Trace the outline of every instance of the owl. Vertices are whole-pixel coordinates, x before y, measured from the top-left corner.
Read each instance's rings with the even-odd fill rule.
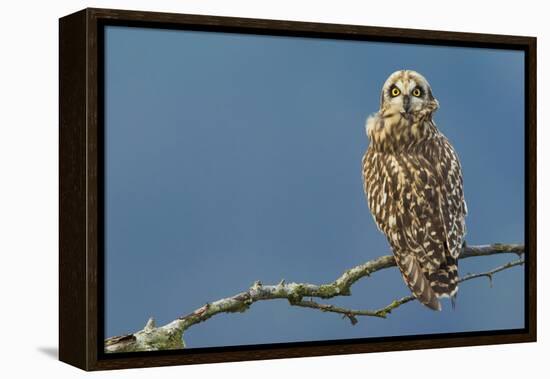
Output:
[[[466,231],[465,222],[467,207],[464,197],[462,171],[458,156],[448,140],[438,129],[432,118],[439,105],[427,80],[419,73],[409,70],[402,70],[392,73],[384,84],[381,93],[379,111],[367,118],[366,127],[369,145],[362,161],[363,184],[368,204],[376,224],[385,235],[392,249],[398,267],[407,286],[421,303],[434,310],[442,310],[439,298],[450,297],[454,301],[458,288],[458,271],[457,260],[461,251]]]

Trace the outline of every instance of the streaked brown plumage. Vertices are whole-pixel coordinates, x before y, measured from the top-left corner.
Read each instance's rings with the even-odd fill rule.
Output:
[[[370,209],[378,227],[386,236],[395,256],[397,264],[407,285],[418,300],[432,309],[441,310],[439,297],[455,297],[458,277],[457,260],[464,240],[465,228],[466,204],[464,198],[462,173],[458,156],[447,139],[437,128],[431,117],[439,106],[426,79],[418,73],[410,70],[402,70],[394,73],[385,82],[381,96],[380,110],[367,120],[367,134],[371,142],[363,158],[363,170],[364,188]]]

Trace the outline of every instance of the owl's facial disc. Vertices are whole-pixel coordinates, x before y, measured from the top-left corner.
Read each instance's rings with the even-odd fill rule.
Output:
[[[410,115],[420,111],[425,106],[427,99],[426,95],[427,91],[423,86],[412,79],[404,80],[400,79],[389,86],[385,98],[386,98],[387,106],[406,118]]]

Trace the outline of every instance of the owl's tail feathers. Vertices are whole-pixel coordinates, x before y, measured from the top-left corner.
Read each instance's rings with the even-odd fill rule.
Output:
[[[458,289],[458,274],[457,259],[449,257],[446,263],[442,265],[434,272],[428,274],[428,279],[433,290],[438,298],[447,297],[451,298],[453,305]]]
[[[396,255],[396,261],[399,268],[408,287],[409,287],[413,294],[421,303],[434,310],[441,311],[441,305],[435,292],[424,274],[420,265],[414,256],[409,254],[401,257]]]

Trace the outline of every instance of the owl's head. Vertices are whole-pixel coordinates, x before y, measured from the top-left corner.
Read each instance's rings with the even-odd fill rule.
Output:
[[[438,102],[433,96],[431,88],[427,80],[420,73],[410,70],[399,70],[390,75],[384,84],[381,95],[380,104],[380,109],[386,111],[392,111],[400,114],[406,118],[421,114],[432,114],[439,106]]]

